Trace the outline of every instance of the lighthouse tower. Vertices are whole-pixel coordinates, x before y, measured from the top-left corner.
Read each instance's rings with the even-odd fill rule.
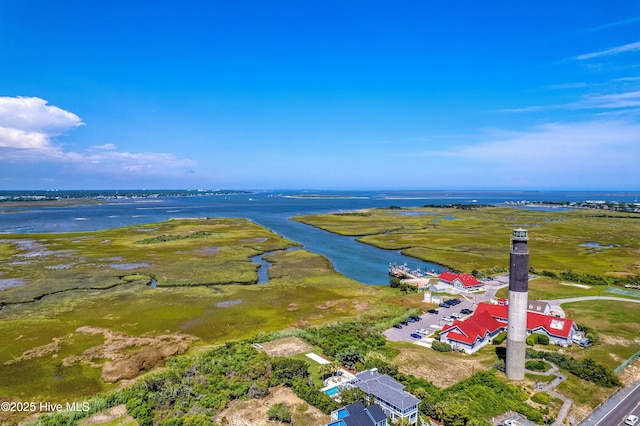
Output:
[[[524,372],[527,331],[526,328],[528,292],[529,254],[527,245],[528,237],[528,231],[524,229],[513,229],[511,238],[508,308],[506,375],[510,380],[524,380]]]

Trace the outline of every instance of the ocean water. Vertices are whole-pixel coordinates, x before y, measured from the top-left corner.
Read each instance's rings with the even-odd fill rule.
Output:
[[[498,191],[258,191],[247,193],[178,197],[106,199],[103,204],[84,204],[62,207],[5,208],[0,203],[0,233],[36,233],[81,232],[162,221],[171,218],[212,217],[244,217],[271,229],[286,238],[302,244],[305,249],[326,256],[332,263],[335,269],[348,277],[367,284],[388,284],[387,268],[389,263],[407,263],[411,269],[442,271],[442,267],[402,255],[397,251],[382,250],[356,241],[353,237],[339,236],[313,227],[289,220],[292,216],[390,206],[412,207],[430,204],[472,203],[485,204],[499,204],[526,200],[531,201],[576,201],[595,200],[631,202],[638,196],[634,193],[613,192]],[[0,192],[0,196],[8,194]]]

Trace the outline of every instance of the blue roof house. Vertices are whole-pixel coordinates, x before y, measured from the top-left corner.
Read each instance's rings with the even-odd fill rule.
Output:
[[[359,401],[331,412],[331,422],[326,426],[387,426],[387,416],[379,405],[375,404],[365,408],[365,406]]]

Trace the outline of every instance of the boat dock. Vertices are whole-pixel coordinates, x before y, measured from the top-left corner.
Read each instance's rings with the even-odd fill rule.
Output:
[[[414,270],[410,270],[406,263],[401,264],[403,265],[398,265],[394,263],[389,263],[389,275],[395,277],[403,279],[418,279],[426,277],[437,277],[437,275],[434,271],[428,272],[429,271],[422,272],[419,267]]]

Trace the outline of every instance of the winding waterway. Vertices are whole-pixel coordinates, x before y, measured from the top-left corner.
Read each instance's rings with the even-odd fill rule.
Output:
[[[621,200],[633,198],[634,194],[625,194],[623,199],[620,194],[572,192],[472,191],[421,191],[321,192],[305,193],[300,191],[284,192],[263,191],[247,194],[188,197],[166,197],[110,200],[103,204],[82,204],[64,207],[3,208],[0,214],[0,233],[32,233],[81,232],[162,221],[172,218],[207,217],[244,217],[270,229],[288,239],[302,244],[305,249],[323,255],[329,259],[337,271],[357,281],[368,284],[388,284],[387,268],[390,262],[401,264],[406,262],[411,269],[432,270],[441,271],[439,266],[405,256],[396,251],[383,250],[357,242],[355,238],[337,235],[291,220],[292,216],[350,210],[393,206],[406,207],[422,206],[427,204],[472,203],[499,204],[508,201],[551,201],[556,200],[579,201],[589,199]],[[398,220],[403,220],[400,213]]]

